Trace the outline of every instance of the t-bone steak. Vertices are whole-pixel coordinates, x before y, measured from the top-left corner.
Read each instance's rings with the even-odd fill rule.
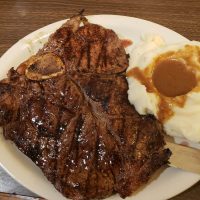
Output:
[[[47,43],[37,53],[21,64],[17,69],[11,68],[6,79],[0,81],[0,124],[3,128],[3,134],[6,139],[10,140],[41,169],[46,177],[64,196],[76,200],[98,199],[105,198],[117,192],[124,199],[148,181],[151,175],[159,168],[167,163],[171,154],[170,150],[164,148],[163,129],[159,122],[151,116],[142,116],[138,114],[128,100],[127,95],[128,86],[126,81],[125,72],[129,62],[127,55],[121,41],[113,30],[107,29],[99,25],[89,23],[84,15],[80,14],[72,17],[55,32],[50,37]]]

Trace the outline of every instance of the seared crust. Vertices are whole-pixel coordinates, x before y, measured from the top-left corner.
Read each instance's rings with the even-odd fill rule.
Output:
[[[87,73],[112,74],[123,72],[127,68],[128,64],[128,60],[124,49],[119,39],[114,31],[104,28],[98,25],[92,24],[87,24],[81,27],[76,31],[65,45],[65,49],[64,58],[67,69],[70,73],[71,71]]]
[[[32,79],[24,73],[29,68],[28,61],[19,66],[17,71],[11,69],[7,79],[0,82],[0,123],[3,127],[5,138],[13,141],[20,150],[24,153],[36,164],[40,167],[45,175],[65,197],[76,199],[99,199],[107,197],[118,192],[123,198],[129,195],[149,180],[150,176],[161,166],[167,163],[171,153],[168,149],[164,149],[163,128],[152,116],[140,116],[128,102],[127,93],[128,86],[123,71],[128,67],[128,60],[124,49],[116,34],[111,30],[87,22],[83,16],[79,15],[74,17],[53,34],[46,45],[38,53],[41,63],[43,58],[48,59],[46,55],[59,56],[65,66],[65,70],[57,75],[43,78]],[[78,27],[83,20],[84,26]]]

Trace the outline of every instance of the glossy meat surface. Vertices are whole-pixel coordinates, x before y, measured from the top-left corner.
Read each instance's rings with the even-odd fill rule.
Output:
[[[130,195],[142,185],[146,183],[155,170],[167,163],[171,153],[168,149],[164,149],[163,131],[161,126],[152,116],[140,116],[128,102],[127,93],[128,87],[124,73],[128,65],[128,58],[118,37],[113,31],[88,22],[85,17],[79,15],[73,17],[52,35],[46,45],[36,55],[20,65],[17,70],[11,69],[8,74],[8,78],[0,81],[0,123],[3,127],[5,138],[13,141],[19,149],[27,155],[34,163],[40,167],[45,175],[64,196],[75,200],[90,199],[99,199],[107,197],[118,192],[122,198]],[[50,55],[53,65],[47,61]],[[48,73],[39,75],[47,69]]]

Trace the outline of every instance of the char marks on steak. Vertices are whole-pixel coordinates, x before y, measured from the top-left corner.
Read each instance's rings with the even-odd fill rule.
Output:
[[[0,82],[0,123],[3,127],[3,133],[6,139],[13,141],[19,149],[41,168],[45,175],[64,196],[77,200],[88,199],[98,199],[107,197],[118,192],[123,199],[149,180],[154,171],[169,161],[170,151],[164,148],[163,130],[159,122],[151,116],[140,116],[128,102],[127,93],[128,87],[124,73],[128,65],[128,58],[118,37],[112,30],[106,29],[101,26],[89,23],[84,16],[78,15],[69,20],[51,36],[49,40],[39,52],[23,63],[16,70],[12,69],[8,72],[8,77]]]

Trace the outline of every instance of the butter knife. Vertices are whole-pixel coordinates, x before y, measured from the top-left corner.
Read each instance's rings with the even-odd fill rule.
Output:
[[[172,154],[169,161],[170,163],[169,165],[173,167],[183,169],[183,170],[195,173],[200,174],[200,150],[195,148],[189,147],[174,143],[175,142],[171,141],[166,140],[166,147],[170,149],[172,152]]]

